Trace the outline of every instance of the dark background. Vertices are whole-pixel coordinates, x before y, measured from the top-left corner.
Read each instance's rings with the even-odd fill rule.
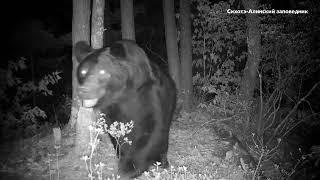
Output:
[[[4,36],[7,50],[4,53],[5,57],[15,57],[37,52],[51,46],[49,40],[54,41],[54,39],[46,39],[45,35],[38,34],[40,29],[48,32],[56,38],[71,33],[72,19],[72,0],[57,0],[53,1],[33,0],[31,1],[8,1],[3,5],[3,9],[7,9],[1,13],[3,13],[2,30],[4,30]],[[152,38],[164,40],[164,34],[162,10],[162,0],[134,0],[134,6],[143,6],[146,11],[142,14],[136,14],[135,21],[135,25],[137,36],[137,41],[146,41],[149,37],[139,37],[139,33],[142,31],[149,31],[148,35],[153,32]],[[271,7],[275,9],[295,9],[300,1],[284,0],[280,1],[276,0],[269,0]],[[119,10],[119,0],[110,0],[110,11],[114,16]],[[120,22],[115,19],[110,27],[114,30],[120,30]],[[156,50],[160,50],[161,56],[164,51],[157,46]],[[70,45],[71,41],[66,45]],[[176,2],[177,6],[180,3]]]

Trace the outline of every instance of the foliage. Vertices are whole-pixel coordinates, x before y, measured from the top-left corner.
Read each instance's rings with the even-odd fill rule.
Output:
[[[33,98],[37,95],[40,96],[46,96],[54,94],[49,88],[50,85],[54,85],[61,79],[60,72],[54,72],[50,74],[46,75],[37,81],[36,83],[34,79],[30,80],[27,79],[28,68],[26,64],[26,58],[21,58],[17,61],[9,61],[8,64],[7,69],[0,69],[1,75],[5,79],[1,79],[0,89],[0,93],[1,109],[5,110],[0,113],[1,124],[1,128],[6,129],[14,127],[28,127],[33,129],[37,128],[39,122],[39,118],[46,118],[47,116],[45,112],[35,104],[31,103]]]
[[[117,144],[116,147],[116,152],[119,152],[119,158],[120,160],[121,152],[120,154],[122,145],[127,144],[131,145],[132,143],[133,142],[126,137],[125,136],[130,133],[131,133],[132,129],[133,129],[134,123],[132,120],[130,122],[126,123],[118,122],[116,121],[111,124],[109,128],[106,122],[106,115],[102,113],[101,115],[100,113],[100,117],[98,120],[98,124],[104,131],[105,132],[109,133],[111,136],[115,138]]]
[[[313,59],[312,46],[312,21],[311,16],[305,15],[294,16],[290,15],[278,15],[268,14],[261,17],[261,24],[260,29],[262,36],[262,61],[259,68],[259,85],[257,89],[256,95],[259,96],[255,104],[257,113],[253,114],[251,118],[255,122],[259,118],[262,123],[259,129],[255,130],[259,133],[253,138],[253,142],[260,142],[259,146],[255,145],[252,149],[259,159],[264,164],[275,162],[279,173],[265,171],[264,175],[268,177],[280,177],[287,178],[291,176],[300,160],[297,156],[289,158],[286,151],[282,147],[287,144],[294,129],[300,126],[304,123],[310,123],[317,114],[313,110],[314,103],[310,102],[310,98],[320,83],[310,84],[303,83],[314,73],[320,69],[319,60]],[[292,152],[298,147],[290,147]],[[265,151],[269,149],[273,151]]]
[[[171,179],[178,180],[189,180],[187,179],[194,180],[194,179],[201,180],[208,180],[213,178],[212,175],[202,174],[194,174],[188,171],[188,168],[184,166],[182,166],[175,168],[174,166],[170,166],[169,170],[165,169],[161,171],[159,167],[160,167],[161,163],[157,162],[151,170],[144,172],[146,179],[151,180],[163,179],[164,180],[173,180]]]
[[[126,135],[130,133],[132,131],[133,127],[133,121],[131,121],[127,123],[118,122],[116,121],[110,125],[110,127],[107,125],[106,120],[106,114],[100,113],[96,123],[94,123],[94,125],[89,127],[90,135],[90,155],[88,156],[83,156],[81,159],[85,161],[86,165],[86,168],[88,172],[88,177],[91,179],[96,179],[95,174],[96,172],[97,176],[97,179],[103,179],[103,167],[105,167],[104,163],[100,162],[93,167],[93,163],[92,161],[94,153],[96,149],[100,142],[98,138],[98,136],[105,133],[109,133],[111,136],[115,138],[117,144],[116,147],[116,152],[120,152],[121,150],[121,146],[126,143],[130,145],[131,145],[132,141],[127,138]],[[115,177],[111,178],[113,179],[119,179],[119,176]],[[119,153],[119,157],[118,157],[120,160],[121,153]]]
[[[194,29],[193,34],[193,53],[194,57],[193,65],[195,72],[193,79],[197,94],[200,98],[200,102],[199,107],[204,108],[216,115],[222,115],[229,119],[233,127],[239,127],[235,130],[246,131],[249,125],[247,117],[252,106],[252,101],[240,99],[240,86],[242,71],[245,64],[246,56],[246,36],[245,15],[241,14],[228,14],[226,9],[239,9],[238,5],[233,1],[222,1],[215,3],[209,0],[194,0],[197,8],[194,14],[193,25]],[[226,126],[222,124],[220,126]]]
[[[245,64],[246,56],[245,15],[226,14],[226,9],[242,9],[235,7],[234,1],[214,3],[208,0],[195,0],[197,7],[194,16],[193,50],[195,75],[193,79],[198,95],[202,96],[199,106],[215,114],[224,115],[221,121],[224,127],[253,144],[251,150],[256,156],[256,160],[263,165],[271,160],[278,162],[282,161],[286,162],[286,168],[280,166],[281,171],[289,171],[294,168],[295,162],[288,163],[287,155],[280,155],[284,153],[281,148],[295,128],[305,123],[320,124],[314,121],[318,113],[313,110],[318,102],[310,97],[316,97],[315,92],[319,83],[309,84],[304,82],[320,69],[319,60],[314,56],[318,52],[314,48],[314,38],[318,29],[314,29],[317,19],[310,15],[274,14],[259,14],[261,21],[260,27],[261,37],[261,60],[258,71],[259,80],[256,86],[255,94],[252,100],[242,99],[238,90],[240,86],[240,78]],[[250,139],[250,132],[258,132],[254,138]],[[212,99],[207,100],[208,94],[213,94]],[[262,4],[263,10],[271,8]],[[261,128],[256,122],[262,122]],[[260,167],[257,167],[256,172],[261,171]],[[264,173],[269,177],[275,175]],[[282,177],[289,177],[285,173]]]
[[[319,68],[316,61],[312,60],[312,44],[311,46],[312,38],[311,32],[312,26],[310,16],[306,15],[294,16],[283,15],[283,16],[266,15],[262,17],[261,29],[262,37],[262,60],[260,68],[260,71],[262,75],[263,87],[263,91],[267,97],[276,89],[286,90],[290,88],[291,90],[296,91],[299,89],[290,87],[295,86],[301,83],[301,78],[305,78],[311,74],[317,69]],[[296,96],[293,94],[287,94],[290,96]],[[298,97],[294,98],[297,100]]]
[[[195,58],[193,64],[195,70],[195,74],[193,78],[193,81],[197,88],[197,92],[204,95],[209,94],[215,94],[215,100],[213,103],[220,106],[230,95],[234,94],[239,87],[241,70],[241,63],[245,58],[245,54],[242,50],[245,46],[245,19],[243,15],[232,15],[226,14],[227,10],[235,6],[234,1],[214,3],[208,0],[195,1],[197,6],[196,13],[194,14],[193,25],[194,29],[193,34],[193,53]]]
[[[287,135],[290,129],[297,121],[294,120],[298,112],[304,111],[308,111],[312,112],[312,104],[307,99],[318,84],[304,84],[303,82],[315,72],[320,69],[319,60],[312,58],[312,21],[311,16],[305,15],[294,16],[290,15],[278,15],[268,14],[261,17],[261,25],[260,30],[262,34],[262,61],[259,68],[260,83],[259,94],[261,97],[259,108],[261,109],[265,124],[264,134],[273,134],[279,136]],[[304,103],[308,103],[310,109],[303,109],[300,105]],[[300,119],[307,118],[304,116]]]
[[[56,104],[52,104],[52,110],[53,116],[49,119],[49,123],[53,124],[58,125],[62,128],[63,126],[67,124],[70,118],[70,113],[72,104],[72,100],[70,96],[71,95],[63,94],[59,96],[57,100],[58,103]]]

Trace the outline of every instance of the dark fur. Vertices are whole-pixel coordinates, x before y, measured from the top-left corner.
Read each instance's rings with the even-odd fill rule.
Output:
[[[109,48],[105,48],[93,51],[83,42],[77,43],[75,49],[76,56],[80,63],[78,70],[79,90],[78,88],[79,97],[84,100],[89,99],[98,99],[97,103],[92,106],[106,114],[111,119],[109,125],[115,121],[126,123],[133,120],[134,124],[133,131],[126,136],[132,141],[132,145],[124,144],[121,148],[121,154],[119,164],[119,172],[121,176],[132,178],[138,176],[156,161],[161,162],[163,166],[168,166],[167,156],[169,132],[171,122],[175,108],[176,102],[176,90],[175,85],[170,76],[160,70],[159,67],[151,63],[143,50],[132,41],[127,40],[123,40],[117,42]],[[116,145],[115,139],[111,138],[114,145]],[[102,69],[107,73],[100,73]]]

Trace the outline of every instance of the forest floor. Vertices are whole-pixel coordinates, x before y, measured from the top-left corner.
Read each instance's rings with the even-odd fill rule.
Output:
[[[241,156],[234,147],[234,143],[229,139],[221,137],[210,125],[210,115],[198,110],[174,121],[170,131],[168,158],[170,165],[168,169],[164,170],[157,167],[153,167],[149,174],[142,175],[139,179],[200,179],[223,180],[240,180],[251,179],[252,171],[244,167],[239,160]],[[38,135],[28,139],[21,140],[14,142],[3,142],[0,147],[0,161],[1,165],[0,172],[0,179],[13,180],[37,180],[48,179],[52,180],[61,179],[88,179],[88,174],[85,168],[85,162],[81,158],[72,155],[72,150],[74,147],[74,134],[62,134],[61,146],[58,147],[54,145],[54,139],[52,133],[47,132],[46,135]],[[116,172],[116,164],[114,161],[115,157],[112,146],[109,140],[101,140],[108,143],[100,143],[93,158],[106,164],[103,170],[103,178],[108,177],[112,180],[111,174]]]

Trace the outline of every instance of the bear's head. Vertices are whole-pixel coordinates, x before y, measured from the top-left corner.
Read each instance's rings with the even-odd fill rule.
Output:
[[[149,60],[144,51],[135,43],[129,40],[122,40],[115,43],[110,47],[95,50],[91,49],[87,43],[83,41],[76,43],[74,51],[79,64],[77,71],[78,87],[78,95],[83,101],[83,106],[88,107],[106,106],[106,105],[114,103],[121,100],[121,98],[137,91],[147,83],[154,81],[154,75],[153,75]]]

